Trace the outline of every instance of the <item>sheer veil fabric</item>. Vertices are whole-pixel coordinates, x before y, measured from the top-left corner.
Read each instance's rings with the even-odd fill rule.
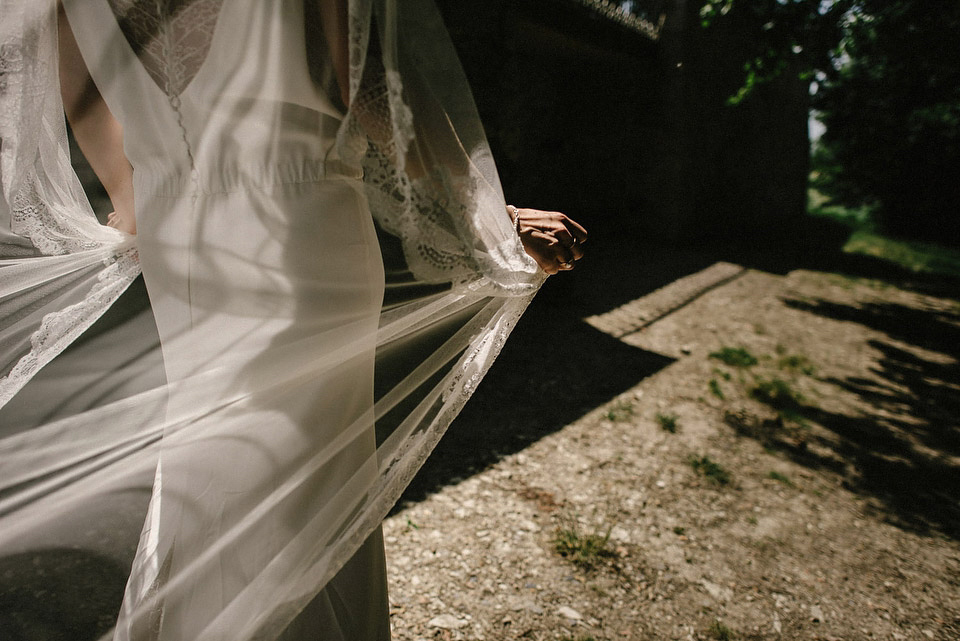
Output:
[[[152,485],[152,496],[115,639],[277,639],[375,529],[483,377],[544,277],[524,252],[505,211],[498,177],[462,71],[436,8],[427,0],[349,0],[349,109],[341,104],[316,0],[180,0],[63,0],[70,23],[99,92],[124,126],[124,147],[134,167],[138,236],[99,225],[71,167],[59,88],[56,3],[51,0],[0,0],[0,404],[8,404],[0,428],[0,558],[37,550],[83,547],[83,534],[70,526],[70,514],[101,510],[123,489]],[[142,272],[159,332],[163,376],[145,376],[130,394],[91,392],[93,379],[103,388],[118,360],[101,356],[99,345],[132,362],[149,351],[135,335],[85,335]],[[72,378],[50,396],[70,398],[55,411],[19,412],[17,393],[82,337],[88,376]]]

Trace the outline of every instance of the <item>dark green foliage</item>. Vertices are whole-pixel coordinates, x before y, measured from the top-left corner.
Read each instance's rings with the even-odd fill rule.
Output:
[[[802,395],[794,390],[787,382],[779,378],[767,379],[759,378],[750,390],[750,394],[753,398],[766,404],[779,411],[793,413],[797,412],[801,409]]]
[[[933,5],[917,0],[895,2],[872,0],[862,2],[863,9],[849,22],[841,47],[846,62],[833,72],[813,99],[827,130],[815,160],[821,176],[821,189],[846,206],[876,205],[877,225],[886,232],[960,245],[960,91],[960,48],[956,40],[960,27],[960,3],[951,2]]]
[[[655,416],[657,421],[663,430],[672,433],[676,433],[677,429],[677,416],[673,414],[667,414],[659,413]]]
[[[731,480],[731,476],[729,472],[719,464],[713,461],[708,456],[704,456],[699,458],[695,457],[690,459],[690,463],[694,470],[713,482],[719,485],[725,485],[729,484]]]
[[[591,568],[602,558],[615,556],[612,550],[608,548],[610,534],[609,530],[605,535],[594,534],[582,535],[575,530],[562,528],[557,530],[554,539],[554,549],[563,557],[584,568]]]
[[[771,479],[792,487],[793,485],[792,481],[786,476],[776,471],[770,471],[768,476]]]
[[[746,348],[740,347],[734,348],[728,347],[724,347],[708,355],[711,358],[717,359],[729,366],[744,367],[748,367],[757,364],[757,360]]]
[[[611,406],[609,410],[606,413],[606,418],[611,421],[616,422],[621,422],[630,420],[634,413],[633,405],[628,402],[621,401]]]
[[[715,620],[708,630],[711,637],[717,641],[732,641],[734,638],[734,634],[731,629],[718,620]]]
[[[831,55],[841,38],[843,32],[842,19],[856,0],[836,0],[832,2],[817,0],[706,0],[701,10],[702,27],[710,28],[722,22],[736,23],[746,39],[751,43],[743,63],[744,77],[743,85],[727,102],[734,106],[752,97],[759,88],[791,72],[798,72],[806,79],[812,79],[814,71],[831,66]]]
[[[960,246],[960,93],[960,46],[956,46],[960,25],[960,2],[933,3],[917,0],[706,0],[701,15],[706,28],[733,23],[750,46],[745,47],[743,84],[739,90],[731,89],[731,104],[763,98],[760,88],[790,73],[812,83],[812,106],[827,129],[813,156],[815,186],[835,204],[871,214],[877,227],[885,232]]]
[[[814,374],[816,369],[806,356],[799,354],[786,354],[779,359],[778,366],[782,369],[795,371],[810,376]]]
[[[708,384],[711,394],[722,400],[726,397],[720,387],[719,382],[715,379],[710,379]]]

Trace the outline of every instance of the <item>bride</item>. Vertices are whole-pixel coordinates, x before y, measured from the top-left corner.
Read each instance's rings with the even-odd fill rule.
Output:
[[[2,289],[0,293],[0,402],[9,400],[93,325],[142,272],[159,338],[164,380],[120,398],[94,399],[29,425],[10,419],[0,431],[0,555],[77,547],[85,535],[71,525],[121,492],[152,478],[151,496],[114,639],[376,639],[389,637],[380,521],[483,376],[545,274],[573,268],[587,233],[563,214],[505,206],[495,168],[455,55],[435,8],[423,0],[61,0],[2,0],[0,91]],[[68,161],[63,112],[84,154],[105,187],[114,209],[105,227],[97,224]],[[85,375],[56,381],[71,398],[109,365],[94,354],[84,362]]]

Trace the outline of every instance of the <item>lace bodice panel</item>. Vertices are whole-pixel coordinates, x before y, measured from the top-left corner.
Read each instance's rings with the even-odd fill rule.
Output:
[[[179,95],[197,73],[209,51],[216,23],[224,0],[107,0],[128,43],[158,87],[170,95]]]

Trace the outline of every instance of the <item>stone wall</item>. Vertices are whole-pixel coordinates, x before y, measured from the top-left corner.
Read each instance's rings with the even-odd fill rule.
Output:
[[[724,101],[738,88],[740,70],[737,28],[705,33],[698,27],[699,2],[666,1],[666,19],[657,42],[597,15],[576,2],[559,0],[440,0],[440,5],[474,91],[500,170],[508,201],[563,210],[604,234],[613,229],[677,240],[707,236],[739,236],[756,231],[774,232],[793,223],[804,211],[808,159],[806,90],[802,83],[785,81],[767,88],[748,103],[732,109]]]

